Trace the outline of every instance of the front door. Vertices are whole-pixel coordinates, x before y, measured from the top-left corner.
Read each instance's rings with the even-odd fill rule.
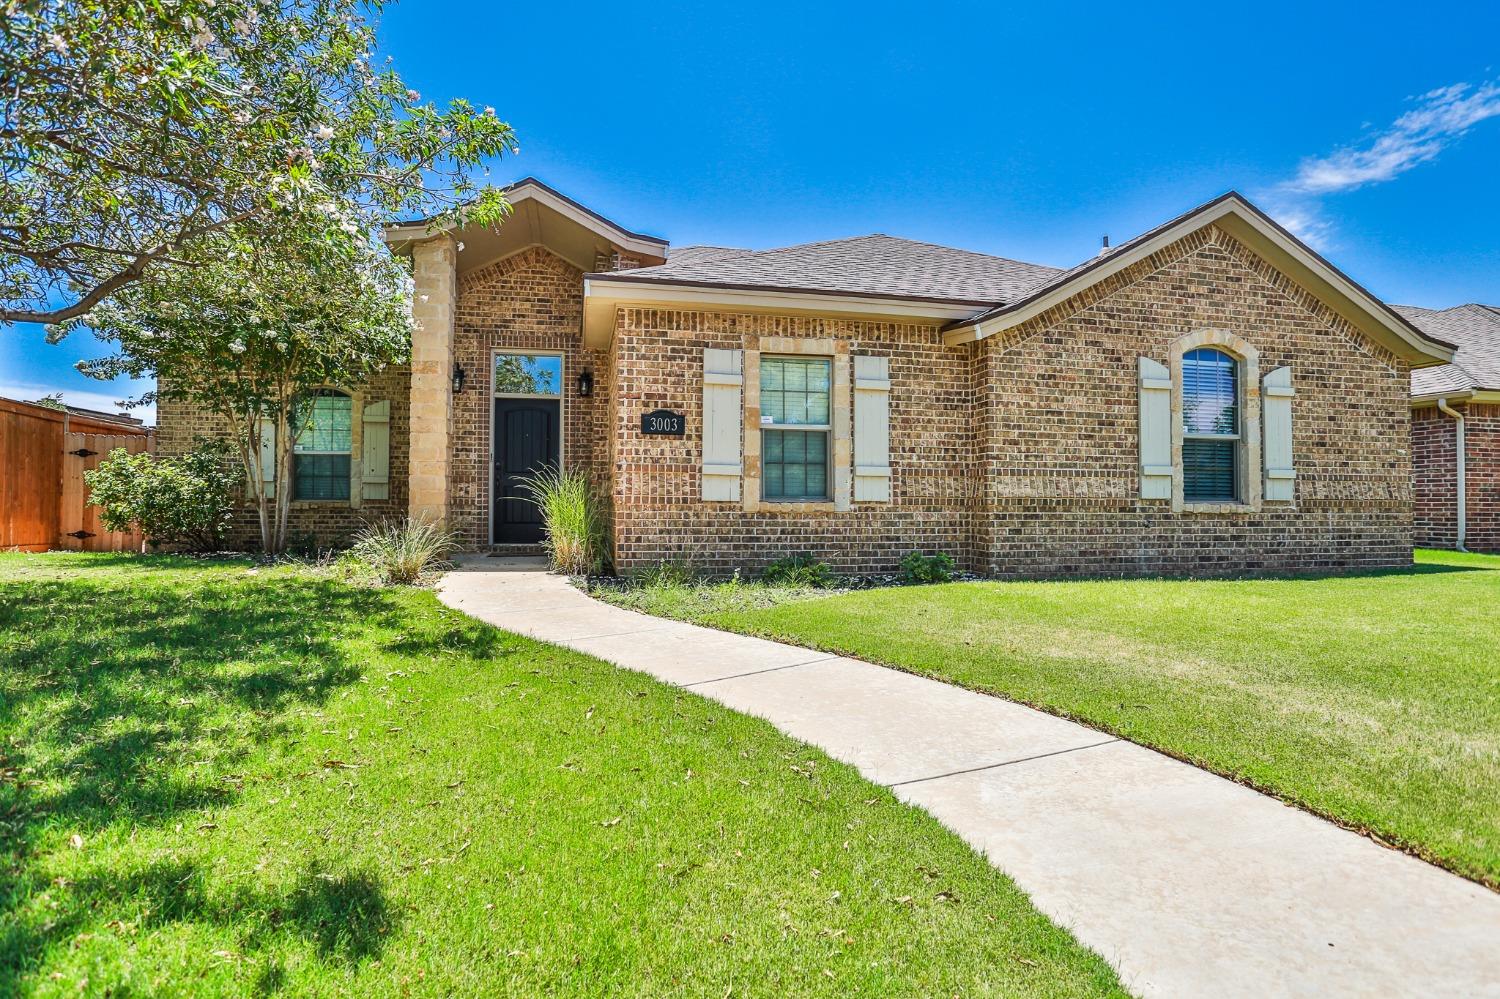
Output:
[[[531,502],[522,486],[524,478],[547,467],[558,468],[560,399],[538,398],[497,398],[494,402],[494,446],[493,463],[494,501],[492,513],[494,542],[498,544],[528,544],[540,542],[543,535],[542,520],[539,509]]]

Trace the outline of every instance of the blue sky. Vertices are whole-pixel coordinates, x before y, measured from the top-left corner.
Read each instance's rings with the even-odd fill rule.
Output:
[[[534,175],[627,227],[665,236],[678,246],[701,242],[757,248],[880,232],[1066,267],[1094,253],[1102,233],[1119,242],[1228,189],[1237,188],[1302,234],[1337,265],[1388,301],[1438,307],[1500,296],[1500,4],[1261,4],[1250,7],[1195,4],[774,4],[515,4],[408,0],[386,11],[380,33],[387,53],[425,99],[467,98],[496,108],[518,131],[523,152],[494,166],[496,183]],[[130,387],[89,382],[70,367],[96,347],[83,336],[49,348],[35,329],[0,330],[0,396],[58,388],[83,405],[122,397]]]

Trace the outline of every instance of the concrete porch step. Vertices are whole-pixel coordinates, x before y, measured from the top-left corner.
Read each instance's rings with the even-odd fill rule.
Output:
[[[493,544],[479,548],[480,553],[489,557],[540,557],[545,555],[545,548],[540,544]]]

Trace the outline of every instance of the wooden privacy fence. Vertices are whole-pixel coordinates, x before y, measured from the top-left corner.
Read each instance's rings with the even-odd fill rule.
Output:
[[[154,437],[146,428],[0,398],[0,550],[16,548],[33,552],[57,548],[92,551],[139,551],[143,543],[138,533],[106,531],[99,521],[99,509],[89,504],[83,472],[94,469],[116,447],[135,453],[153,449]]]

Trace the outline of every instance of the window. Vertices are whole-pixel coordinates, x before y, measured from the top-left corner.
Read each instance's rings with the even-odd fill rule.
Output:
[[[1210,348],[1198,348],[1185,353],[1182,359],[1182,468],[1184,500],[1188,502],[1235,502],[1240,496],[1239,451],[1241,442],[1238,361],[1225,352]]]
[[[562,361],[561,356],[517,354],[497,354],[494,359],[494,394],[501,395],[537,396],[557,397],[561,395]]]
[[[827,358],[783,357],[762,357],[760,363],[760,405],[762,432],[762,494],[765,499],[789,501],[826,501],[829,497],[829,444],[831,421],[832,360]]]
[[[295,415],[300,428],[294,447],[294,498],[300,500],[349,500],[352,438],[352,398],[334,390],[318,390],[299,404]]]

